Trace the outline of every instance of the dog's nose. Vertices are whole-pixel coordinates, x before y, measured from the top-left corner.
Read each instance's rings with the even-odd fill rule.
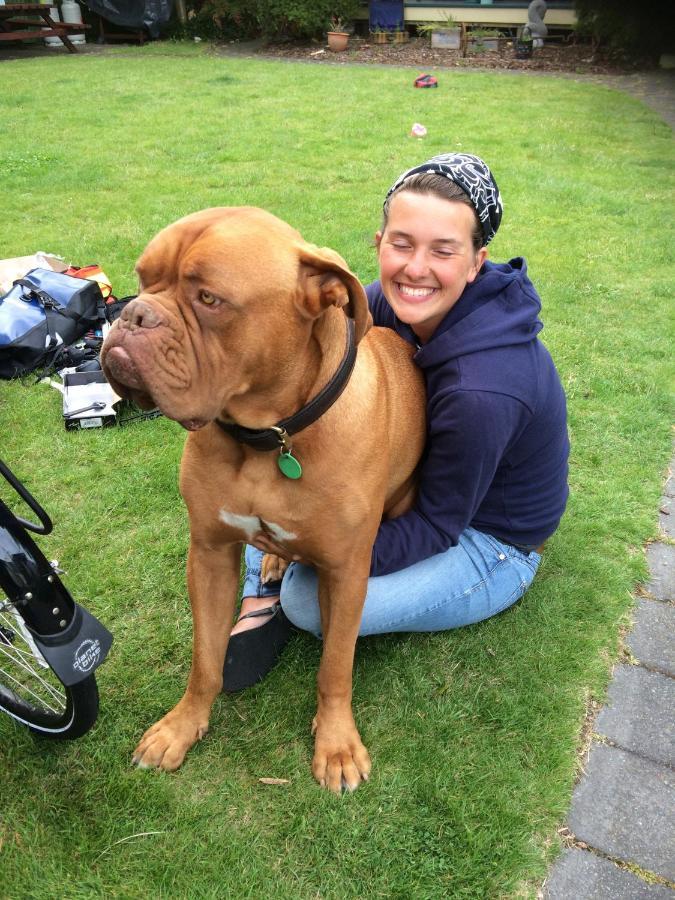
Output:
[[[150,329],[166,323],[165,320],[155,308],[142,299],[136,299],[128,303],[122,312],[120,317],[128,325],[133,328],[145,328]]]

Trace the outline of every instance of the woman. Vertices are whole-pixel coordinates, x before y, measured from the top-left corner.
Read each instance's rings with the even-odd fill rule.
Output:
[[[428,434],[415,507],[406,514],[381,524],[375,543],[360,635],[399,631],[438,631],[471,624],[494,615],[515,603],[528,588],[540,563],[544,543],[554,532],[566,506],[568,445],[564,392],[551,357],[538,338],[540,302],[521,257],[504,264],[489,263],[487,247],[503,218],[500,193],[491,172],[480,158],[466,154],[443,154],[402,173],[386,195],[382,228],[376,233],[380,279],[365,288],[375,325],[389,327],[418,348],[414,358],[425,374]],[[261,550],[248,546],[242,608],[231,637],[224,672],[224,690],[235,692],[261,679],[275,663],[293,625],[321,636],[316,573],[305,565],[291,564],[281,584],[263,586],[260,581]]]

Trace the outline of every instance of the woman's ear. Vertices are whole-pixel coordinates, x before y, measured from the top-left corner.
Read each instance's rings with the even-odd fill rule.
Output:
[[[488,256],[488,248],[484,246],[475,253],[475,258],[474,265],[472,269],[471,275],[467,280],[470,284],[474,281]]]
[[[383,232],[379,230],[375,233],[375,244],[377,249],[379,250],[383,234]]]

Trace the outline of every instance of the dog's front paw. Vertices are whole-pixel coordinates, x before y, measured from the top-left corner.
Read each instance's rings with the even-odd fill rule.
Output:
[[[167,771],[174,771],[181,765],[189,749],[206,734],[209,722],[201,722],[178,712],[174,709],[147,730],[136,749],[132,758],[132,763],[140,768],[157,768]]]
[[[371,770],[371,761],[367,750],[361,740],[351,715],[348,722],[341,718],[333,718],[323,717],[318,714],[313,720],[312,732],[315,736],[315,751],[312,764],[313,775],[320,785],[337,794],[345,790],[352,792],[357,789],[362,781],[367,781]]]

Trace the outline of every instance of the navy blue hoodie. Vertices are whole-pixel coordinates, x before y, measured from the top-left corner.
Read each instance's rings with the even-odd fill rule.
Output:
[[[375,325],[389,327],[419,348],[413,359],[424,372],[427,392],[428,441],[421,466],[418,497],[413,510],[381,524],[373,550],[371,575],[380,575],[396,571],[454,546],[467,525],[514,545],[534,549],[554,532],[566,506],[568,446],[565,395],[552,359],[537,336],[543,326],[538,317],[542,304],[527,274],[525,259],[517,258],[503,265],[487,261],[425,345],[419,346],[412,328],[398,320],[383,294],[379,280],[367,286],[366,290]]]

